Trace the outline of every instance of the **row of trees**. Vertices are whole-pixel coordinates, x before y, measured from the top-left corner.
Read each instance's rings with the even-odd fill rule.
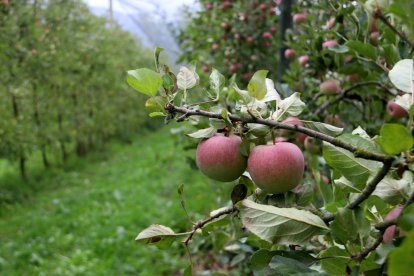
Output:
[[[219,267],[224,274],[287,275],[412,275],[414,235],[414,148],[413,126],[414,60],[414,7],[411,1],[400,0],[336,1],[290,0],[272,1],[272,11],[279,16],[280,26],[291,26],[281,38],[269,40],[278,53],[264,53],[259,46],[251,48],[229,36],[233,24],[222,24],[238,18],[238,8],[243,7],[247,18],[253,17],[262,3],[268,6],[270,1],[202,1],[205,9],[194,16],[182,34],[187,40],[184,45],[192,45],[183,58],[200,60],[210,74],[207,86],[192,65],[182,68],[176,75],[165,67],[156,66],[156,71],[141,69],[128,72],[129,84],[138,91],[150,95],[154,114],[183,123],[189,137],[199,139],[195,158],[200,171],[215,181],[235,181],[227,206],[213,211],[205,219],[191,223],[190,230],[177,232],[165,226],[154,224],[138,233],[137,241],[166,248],[173,242],[182,242],[190,256],[190,265],[185,272],[187,276],[198,268],[192,260],[208,265],[212,269]],[[289,67],[277,82],[273,74],[264,70],[256,71],[250,79],[241,77],[257,65],[264,69],[273,61],[280,67],[283,61],[275,62],[282,56],[290,61]],[[228,51],[244,57],[238,71],[230,70],[223,65]],[[253,29],[258,42],[269,29],[253,22]],[[254,62],[247,58],[251,50],[260,52],[259,59]],[[178,190],[183,207],[186,207],[182,185]],[[288,10],[292,11],[287,23],[283,15]],[[210,65],[222,69],[223,75]],[[146,83],[140,81],[145,75]]]
[[[83,2],[70,0],[46,1],[37,0],[33,1],[1,1],[0,9],[0,157],[19,162],[22,176],[26,178],[26,164],[29,157],[33,152],[41,152],[44,166],[48,167],[52,160],[66,159],[72,150],[79,155],[85,155],[89,150],[100,146],[113,136],[127,139],[142,126],[145,117],[142,110],[143,98],[127,89],[123,71],[132,66],[145,66],[151,63],[147,53],[131,35],[121,30],[103,18],[93,16]]]

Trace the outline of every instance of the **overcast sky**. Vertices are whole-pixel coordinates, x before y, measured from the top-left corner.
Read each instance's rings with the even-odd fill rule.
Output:
[[[176,12],[178,8],[182,7],[184,5],[190,5],[195,3],[195,0],[113,0],[113,10],[122,13],[128,13],[132,14],[137,12],[130,6],[135,6],[138,8],[143,8],[150,10],[154,8],[154,4],[161,6],[170,18]],[[110,0],[83,0],[91,6],[103,8],[108,9]]]

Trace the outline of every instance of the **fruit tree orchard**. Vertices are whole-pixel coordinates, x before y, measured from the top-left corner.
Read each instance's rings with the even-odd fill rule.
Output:
[[[174,120],[187,126],[189,138],[199,139],[195,159],[201,172],[215,181],[235,181],[228,206],[212,211],[210,217],[194,223],[190,232],[177,233],[165,226],[154,224],[139,233],[137,240],[164,248],[176,241],[182,241],[191,257],[197,258],[191,248],[198,233],[217,250],[232,267],[237,266],[243,271],[253,271],[256,275],[326,274],[330,275],[363,274],[382,275],[385,271],[392,275],[409,275],[413,272],[414,228],[414,188],[413,115],[414,73],[413,64],[414,38],[413,27],[414,5],[408,1],[297,1],[292,7],[294,24],[286,31],[284,46],[276,45],[291,62],[280,83],[270,79],[268,70],[259,70],[249,76],[247,85],[238,83],[235,73],[243,75],[250,68],[241,66],[239,70],[224,70],[229,79],[213,68],[202,68],[210,73],[208,83],[197,74],[194,63],[182,67],[177,75],[158,61],[162,49],[155,50],[156,70],[144,68],[128,71],[127,81],[134,89],[150,97],[145,104],[151,110],[150,117],[163,116],[166,123]],[[240,7],[241,1],[202,1],[205,8],[201,13],[232,13],[231,9]],[[272,7],[276,17],[280,13],[278,5],[286,5],[292,1],[275,1]],[[252,29],[256,39],[260,33],[264,40],[263,29]],[[182,186],[178,189],[184,209],[185,201]],[[245,48],[240,48],[232,54],[243,56]],[[265,59],[276,58],[276,54],[265,53]],[[200,54],[203,64],[209,55]],[[262,1],[250,1],[256,7]]]

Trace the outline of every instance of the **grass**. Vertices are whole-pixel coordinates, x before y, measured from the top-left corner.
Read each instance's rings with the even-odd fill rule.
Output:
[[[204,217],[210,210],[220,207],[217,197],[220,186],[217,186],[200,173],[192,170],[185,160],[189,153],[182,150],[165,128],[161,131],[143,135],[129,145],[113,143],[107,153],[96,154],[81,160],[74,158],[63,168],[56,168],[40,173],[29,183],[32,187],[24,186],[18,178],[17,172],[7,167],[4,163],[0,168],[0,181],[4,180],[9,186],[14,182],[17,190],[21,184],[26,196],[18,197],[18,202],[1,206],[0,229],[0,275],[172,275],[183,270],[189,264],[181,245],[176,244],[170,249],[164,251],[151,247],[137,244],[134,240],[139,231],[156,222],[171,227],[175,232],[189,230],[191,226],[180,204],[177,189],[180,184],[184,183],[187,209],[199,220],[201,213]],[[37,159],[31,162],[41,162]]]

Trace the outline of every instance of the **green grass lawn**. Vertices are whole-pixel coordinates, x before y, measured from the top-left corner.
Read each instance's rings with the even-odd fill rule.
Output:
[[[217,189],[221,189],[197,171],[192,170],[185,160],[185,156],[192,153],[182,151],[180,144],[177,147],[166,128],[158,132],[142,135],[129,145],[114,143],[106,153],[96,153],[83,160],[73,158],[66,167],[53,169],[36,176],[36,181],[30,181],[35,186],[31,194],[26,186],[26,199],[17,203],[2,206],[0,221],[0,275],[171,275],[184,269],[189,263],[180,244],[173,245],[171,249],[163,251],[152,247],[137,244],[134,240],[139,231],[153,223],[157,223],[169,226],[177,232],[192,228],[181,206],[177,191],[178,186],[183,182],[185,189],[186,203],[191,214],[207,215],[210,210],[219,207]],[[8,182],[15,177],[16,185],[20,185],[17,177],[8,172]]]

